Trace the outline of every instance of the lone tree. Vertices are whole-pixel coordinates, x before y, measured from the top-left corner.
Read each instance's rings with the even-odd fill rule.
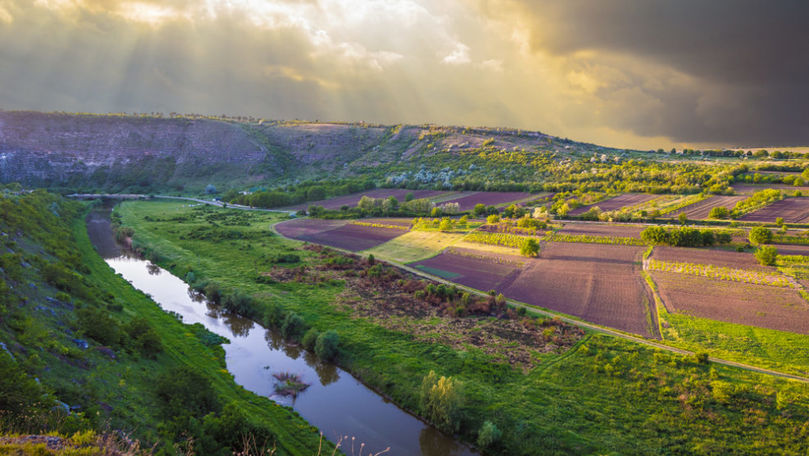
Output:
[[[538,255],[540,248],[539,242],[536,239],[530,238],[524,241],[520,247],[520,251],[521,255],[528,257],[534,257]]]
[[[725,207],[718,206],[711,209],[709,214],[709,218],[714,219],[727,219],[729,215],[729,210]]]
[[[759,245],[766,244],[772,241],[773,235],[772,231],[764,227],[755,227],[751,229],[749,235],[749,239],[750,243],[757,246]]]

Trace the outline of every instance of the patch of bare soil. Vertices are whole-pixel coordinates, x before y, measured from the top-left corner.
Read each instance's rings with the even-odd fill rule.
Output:
[[[585,335],[583,330],[556,319],[529,318],[506,306],[503,295],[481,297],[462,292],[455,287],[423,279],[393,267],[379,263],[369,263],[367,259],[354,255],[347,255],[316,245],[308,245],[303,248],[320,253],[318,263],[309,267],[287,268],[276,267],[264,274],[279,282],[296,281],[303,283],[315,283],[331,280],[345,280],[346,287],[333,305],[351,312],[357,318],[366,318],[386,328],[411,334],[419,340],[444,344],[459,350],[477,348],[509,365],[527,370],[536,366],[540,362],[538,354],[565,352]]]

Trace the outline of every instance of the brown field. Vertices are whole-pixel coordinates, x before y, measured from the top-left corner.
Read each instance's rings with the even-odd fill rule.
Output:
[[[679,210],[673,212],[666,215],[669,219],[678,217],[680,213],[685,213],[688,219],[697,220],[707,219],[711,210],[715,207],[725,207],[729,210],[732,210],[736,203],[746,198],[746,196],[713,196],[685,207]]]
[[[450,279],[454,282],[484,291],[493,289],[500,290],[503,283],[511,280],[518,275],[526,259],[519,257],[507,257],[469,249],[453,248],[444,251],[438,256],[410,264],[415,267],[424,266],[459,275]]]
[[[369,218],[367,219],[359,219],[355,221],[361,223],[388,225],[397,226],[408,228],[412,225],[413,218]]]
[[[800,245],[778,244],[771,244],[776,248],[779,255],[796,255],[809,256],[809,245]]]
[[[742,216],[739,220],[744,221],[774,222],[777,217],[782,217],[785,223],[807,223],[809,220],[809,198],[787,198],[768,205],[762,208]]]
[[[752,253],[713,249],[684,248],[663,246],[659,246],[654,248],[651,258],[661,261],[670,262],[680,262],[700,264],[709,264],[717,266],[738,269],[744,269],[760,271],[774,272],[775,268],[761,265]]]
[[[533,194],[525,192],[477,192],[477,193],[446,201],[448,203],[458,203],[461,211],[468,211],[473,209],[476,204],[483,204],[489,206],[495,206],[529,198]]]
[[[646,227],[637,225],[624,225],[600,223],[588,223],[566,222],[562,228],[558,232],[561,234],[578,235],[599,236],[629,237],[640,238],[640,233]]]
[[[642,248],[612,245],[568,243],[548,243],[543,249],[539,258],[529,262],[518,277],[509,285],[501,291],[508,297],[582,318],[588,321],[647,336],[656,336],[656,322],[651,329],[647,323],[645,303],[652,306],[653,300],[640,274]]]
[[[429,198],[440,195],[447,192],[443,191],[425,190],[391,189],[374,189],[324,200],[309,202],[283,208],[285,210],[301,210],[313,205],[321,206],[327,209],[334,210],[339,209],[343,206],[355,207],[362,197],[366,196],[374,198],[386,198],[393,196],[403,203],[408,193],[413,193],[415,199],[425,198]]]
[[[658,287],[660,295],[668,311],[699,317],[740,324],[793,332],[805,334],[809,334],[809,307],[794,289],[708,279],[704,277],[673,273],[652,271],[652,276]]]
[[[277,224],[276,229],[283,235],[294,239],[326,245],[356,252],[374,247],[401,235],[406,231],[392,228],[381,228],[349,224],[344,221],[338,221],[314,219],[298,219]]]
[[[783,192],[791,194],[799,190],[805,195],[809,194],[809,186],[803,186],[797,187],[785,184],[748,184],[738,183],[731,186],[735,191],[737,193],[743,195],[749,195],[755,192],[766,189],[773,189],[782,190]]]
[[[478,251],[471,251],[470,256],[451,253],[462,249],[454,248],[428,260],[414,263],[460,275],[449,280],[481,290],[494,289],[509,297],[526,303],[577,316],[592,322],[647,336],[656,336],[655,325],[648,327],[645,303],[652,304],[653,300],[640,275],[642,248],[612,245],[568,243],[549,243],[544,246],[539,258],[529,259],[493,254],[491,259],[481,258]],[[516,263],[522,261],[526,263],[521,269]],[[503,264],[503,259],[511,261]]]
[[[659,197],[660,195],[645,194],[639,193],[627,193],[592,204],[593,205],[582,206],[570,211],[569,215],[574,216],[579,215],[587,211],[593,207],[599,207],[602,212],[620,210],[618,209],[637,205]]]

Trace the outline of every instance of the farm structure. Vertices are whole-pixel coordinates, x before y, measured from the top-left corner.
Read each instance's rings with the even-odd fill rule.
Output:
[[[387,198],[391,196],[395,197],[399,202],[404,202],[407,194],[412,193],[415,199],[432,198],[448,192],[443,191],[425,190],[391,189],[375,189],[351,194],[323,200],[310,202],[282,208],[285,210],[303,210],[311,206],[320,206],[330,210],[337,210],[344,206],[355,207],[363,196],[367,196],[373,198]]]
[[[809,198],[798,198],[788,198],[774,202],[762,208],[747,214],[738,219],[742,221],[773,222],[779,217],[783,218],[785,223],[805,223],[809,222]]]
[[[688,219],[698,220],[707,219],[712,209],[716,207],[724,207],[731,211],[736,203],[747,198],[746,196],[714,196],[682,208],[666,215],[666,217],[675,218],[684,213]]]
[[[314,219],[297,219],[276,224],[276,229],[284,236],[299,240],[321,244],[357,252],[377,246],[407,232],[397,228],[389,228],[352,224],[345,221],[338,221]]]
[[[602,212],[618,210],[627,207],[637,206],[651,200],[659,197],[659,195],[636,193],[627,193],[589,205],[579,207],[570,211],[568,215],[573,216],[580,215],[586,212],[593,207],[598,207]]]

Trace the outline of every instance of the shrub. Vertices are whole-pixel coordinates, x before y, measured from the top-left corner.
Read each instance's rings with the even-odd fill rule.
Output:
[[[772,231],[764,227],[755,227],[751,229],[749,235],[749,239],[751,244],[756,245],[766,244],[772,241],[773,237]]]
[[[204,288],[203,292],[207,298],[207,299],[216,304],[221,304],[222,294],[219,285],[213,282],[209,282]]]
[[[540,248],[539,242],[536,239],[530,238],[524,241],[520,248],[521,255],[528,257],[534,257],[538,255]]]
[[[284,338],[291,340],[299,339],[305,329],[305,322],[297,313],[292,312],[287,314],[281,325],[281,332]]]
[[[496,442],[500,439],[502,434],[495,424],[488,420],[486,420],[481,427],[478,433],[477,445],[482,448],[486,448],[490,446]]]
[[[494,214],[487,216],[487,223],[491,224],[495,224],[499,222],[501,220],[500,219],[499,215]]]
[[[729,216],[729,212],[727,208],[723,207],[719,206],[721,207],[716,207],[712,208],[709,214],[709,218],[714,219],[727,219]]]
[[[771,266],[775,265],[777,257],[777,251],[775,247],[771,246],[762,246],[754,253],[760,264],[767,266]]]
[[[159,335],[152,329],[144,318],[139,317],[130,321],[127,325],[125,329],[130,339],[130,343],[132,348],[140,352],[143,356],[152,357],[163,350],[162,345]]]
[[[316,328],[310,328],[304,335],[302,339],[302,344],[305,349],[312,351],[315,349],[316,342],[320,333]]]
[[[161,401],[164,415],[170,418],[185,415],[195,417],[201,417],[212,411],[218,410],[219,406],[215,391],[209,379],[193,368],[186,366],[171,369],[158,377],[156,383],[156,394]]]
[[[117,322],[100,309],[86,307],[77,311],[79,327],[87,336],[104,345],[118,345],[121,339],[121,331]]]
[[[337,333],[333,330],[330,330],[323,333],[318,336],[315,345],[315,352],[320,359],[328,361],[335,359],[338,353],[339,337]]]
[[[462,404],[462,396],[459,383],[451,377],[438,376],[432,369],[423,379],[420,392],[420,401],[421,409],[425,417],[443,431],[453,433],[458,430],[460,422],[460,408]]]

